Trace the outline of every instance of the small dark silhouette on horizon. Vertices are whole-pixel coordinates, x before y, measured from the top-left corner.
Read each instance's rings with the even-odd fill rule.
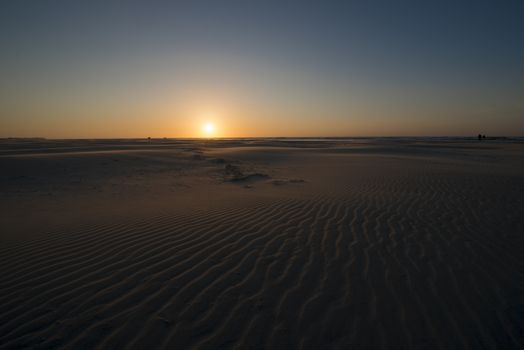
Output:
[[[478,134],[478,140],[480,141],[484,139],[485,140],[486,139],[486,135]]]

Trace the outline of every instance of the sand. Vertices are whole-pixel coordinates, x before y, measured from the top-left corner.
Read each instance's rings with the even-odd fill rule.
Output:
[[[219,348],[264,349],[481,349],[524,348],[524,143],[508,141],[375,139],[279,140],[1,140],[0,144],[0,348],[139,349],[214,349]]]

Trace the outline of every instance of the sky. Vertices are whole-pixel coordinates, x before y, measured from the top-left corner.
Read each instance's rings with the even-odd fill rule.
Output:
[[[520,0],[358,1],[253,1],[201,0],[181,1],[98,1],[19,0],[0,2],[0,137],[94,138],[177,137],[372,136],[470,136],[479,134],[513,136],[524,136],[524,2]]]

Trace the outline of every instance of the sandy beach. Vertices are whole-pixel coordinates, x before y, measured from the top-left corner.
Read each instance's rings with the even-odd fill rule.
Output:
[[[3,139],[0,144],[0,349],[34,348],[39,349],[221,349],[515,349],[524,347],[524,143],[510,140],[438,139],[383,139],[109,140],[41,140]]]

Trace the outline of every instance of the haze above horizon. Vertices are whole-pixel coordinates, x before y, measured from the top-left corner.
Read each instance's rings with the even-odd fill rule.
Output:
[[[475,135],[480,132],[489,135],[524,136],[524,3],[520,1],[395,1],[354,2],[350,1],[160,1],[134,2],[98,1],[80,2],[43,0],[7,2],[0,4],[0,75],[0,137],[93,138],[180,137],[260,137],[278,135],[293,137],[330,136]]]

